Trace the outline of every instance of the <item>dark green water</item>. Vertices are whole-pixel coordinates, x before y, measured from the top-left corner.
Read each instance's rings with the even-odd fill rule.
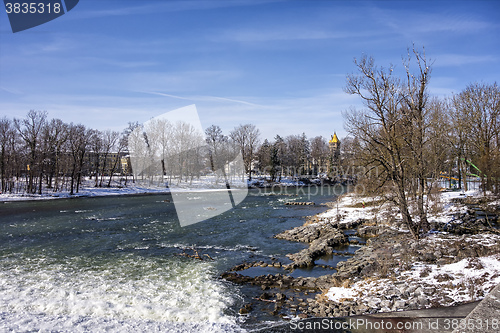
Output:
[[[284,189],[278,192],[252,190],[247,198],[234,209],[209,220],[184,227],[179,226],[174,206],[167,195],[107,197],[0,203],[0,324],[4,323],[7,327],[32,328],[50,322],[51,327],[78,327],[90,321],[89,328],[101,326],[112,321],[112,327],[133,323],[140,328],[143,323],[169,325],[188,330],[193,322],[200,323],[201,331],[217,327],[223,329],[245,326],[248,319],[238,315],[237,311],[248,295],[245,287],[235,286],[218,278],[221,272],[244,261],[277,259],[287,263],[285,254],[301,250],[306,245],[273,239],[273,235],[304,223],[304,217],[326,210],[324,206],[284,206],[285,201],[314,201],[318,204],[331,200],[334,194],[327,191],[300,189]],[[192,254],[195,247],[200,255],[214,260],[198,260],[181,256],[183,252]],[[263,315],[251,322],[272,320]],[[192,193],[193,204],[197,199],[196,193]]]

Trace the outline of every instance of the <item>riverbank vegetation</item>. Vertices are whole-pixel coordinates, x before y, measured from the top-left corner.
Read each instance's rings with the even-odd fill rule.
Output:
[[[345,91],[350,94],[359,96],[365,106],[362,110],[354,109],[344,112],[346,128],[353,139],[351,146],[352,163],[365,167],[369,171],[358,176],[365,185],[368,193],[376,193],[397,206],[404,222],[415,239],[430,230],[427,217],[432,194],[437,191],[441,179],[454,180],[467,191],[467,177],[476,177],[481,179],[483,193],[490,192],[500,194],[500,91],[496,83],[492,84],[476,83],[468,85],[464,91],[446,99],[432,98],[428,92],[431,78],[432,62],[428,60],[425,53],[414,48],[403,59],[403,68],[399,76],[394,66],[384,67],[375,65],[374,59],[366,56],[354,61],[357,72],[347,76]]]

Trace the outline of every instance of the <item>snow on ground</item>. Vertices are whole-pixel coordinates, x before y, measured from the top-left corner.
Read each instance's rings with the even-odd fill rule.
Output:
[[[270,182],[270,180],[265,178],[266,177],[255,177],[250,181],[248,181],[248,185],[251,186],[263,187],[282,186],[303,186],[306,184],[305,183],[292,177],[282,177],[280,181]],[[313,181],[313,183],[317,183],[315,182]],[[319,183],[319,178],[318,181]]]
[[[343,299],[349,298],[353,298],[357,295],[358,295],[359,291],[354,288],[338,287],[331,287],[327,293],[326,294],[326,295],[330,301],[339,302]]]
[[[365,300],[371,297],[382,297],[387,294],[388,290],[399,284],[410,285],[414,283],[422,288],[434,287],[437,293],[443,294],[452,300],[451,303],[440,305],[451,305],[473,301],[480,299],[500,282],[500,254],[496,254],[491,256],[475,258],[467,258],[455,263],[440,266],[428,264],[415,264],[411,270],[401,272],[396,278],[378,279],[371,278],[356,282],[350,287],[334,287],[330,288],[326,295],[330,301],[338,302],[346,298],[350,298],[356,300]]]
[[[4,193],[0,194],[0,201],[13,201],[36,200],[42,200],[63,198],[86,197],[120,195],[144,194],[147,193],[169,193],[169,189],[165,188],[152,187],[130,186],[121,188],[113,187],[108,188],[104,187],[100,188],[96,187],[85,186],[85,187],[80,188],[79,192],[72,195],[70,195],[69,191],[53,192],[45,191],[41,194],[12,194]]]
[[[455,263],[440,266],[432,264],[415,263],[410,270],[397,272],[393,278],[369,278],[359,281],[348,287],[331,287],[326,295],[330,301],[340,302],[344,299],[364,300],[371,297],[384,299],[390,289],[402,285],[406,286],[410,284],[435,290],[436,296],[432,295],[428,307],[447,301],[441,306],[447,306],[481,299],[500,282],[500,253],[485,257],[467,258]],[[346,223],[355,221],[361,218],[370,220],[383,214],[395,214],[389,204],[382,204],[378,202],[379,198],[356,197],[355,194],[349,193],[339,198],[338,211],[341,217],[340,223]],[[454,202],[455,198],[481,195],[479,191],[458,192],[441,192],[439,199],[442,205],[442,210],[434,214],[429,214],[429,221],[447,223],[453,220],[456,213],[464,213],[468,210],[464,205]],[[458,236],[442,233],[434,233],[421,240],[431,246],[438,242],[448,242],[459,239],[467,243],[491,246],[500,242],[500,236],[492,234],[482,234]],[[317,216],[321,222],[337,218],[337,206]],[[500,203],[497,199],[492,205],[497,205]]]
[[[321,220],[330,220],[337,219],[338,214],[340,217],[340,223],[347,223],[356,221],[360,219],[370,220],[384,216],[392,216],[396,218],[401,218],[401,216],[397,211],[393,204],[388,202],[383,202],[382,197],[364,197],[358,196],[354,193],[348,193],[338,198],[338,211],[336,205],[331,209],[317,216]],[[455,213],[465,213],[468,209],[463,205],[459,205],[453,202],[453,199],[480,195],[480,191],[475,190],[464,192],[460,191],[446,192],[439,193],[439,198],[442,208],[439,213],[435,214],[428,213],[429,222],[439,222],[446,223],[452,220]],[[496,201],[500,204],[500,200]]]
[[[71,195],[68,190],[55,192],[51,189],[43,188],[42,194],[32,194],[24,193],[18,194],[0,193],[0,202],[9,201],[42,200],[64,198],[89,197],[123,195],[154,194],[169,193],[173,191],[178,192],[197,192],[223,190],[227,191],[225,183],[220,180],[216,182],[214,177],[204,177],[204,178],[183,182],[179,184],[173,183],[168,186],[167,182],[160,185],[149,184],[149,181],[136,181],[135,183],[130,180],[126,186],[122,186],[117,182],[112,187],[94,187],[95,180],[89,179],[85,179],[80,187],[79,192]],[[245,182],[240,180],[232,182],[232,189],[238,189],[244,187]]]
[[[464,205],[458,205],[452,201],[457,198],[474,197],[481,195],[480,191],[476,190],[471,190],[466,192],[460,191],[444,192],[440,193],[439,199],[442,205],[442,209],[440,210],[438,214],[429,214],[428,217],[429,222],[435,222],[448,223],[453,219],[453,215],[458,213],[463,214],[467,212],[467,207]]]
[[[343,195],[338,198],[338,210],[336,205],[331,209],[316,216],[321,220],[336,220],[338,215],[340,218],[340,223],[347,223],[356,221],[360,219],[366,219],[368,220],[376,218],[381,211],[390,209],[390,204],[384,204],[381,206],[379,202],[382,198],[374,197],[357,197],[355,193],[349,193]]]

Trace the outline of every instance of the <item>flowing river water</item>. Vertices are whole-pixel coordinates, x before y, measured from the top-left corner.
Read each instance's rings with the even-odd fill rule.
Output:
[[[336,195],[327,188],[288,188],[277,190],[251,190],[247,198],[235,208],[223,214],[197,224],[181,227],[169,195],[123,196],[0,203],[0,327],[14,331],[152,331],[237,331],[241,328],[261,327],[277,319],[265,314],[240,316],[237,311],[252,295],[251,287],[237,286],[218,278],[222,272],[241,262],[276,259],[285,263],[289,262],[285,255],[302,249],[307,245],[272,238],[276,234],[304,223],[304,218],[328,209],[322,204],[332,200]],[[317,206],[284,206],[285,201],[314,201]],[[296,271],[292,274],[306,276],[328,274],[316,269],[311,271]],[[193,245],[205,261],[182,256],[183,252],[191,254]],[[199,198],[195,192],[189,195],[194,205]],[[336,262],[341,259],[333,257],[323,260]]]

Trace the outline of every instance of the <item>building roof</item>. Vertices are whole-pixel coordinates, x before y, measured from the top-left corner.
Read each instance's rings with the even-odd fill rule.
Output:
[[[338,143],[339,141],[339,140],[335,132],[334,131],[334,135],[332,135],[331,140],[330,139],[329,143]]]

